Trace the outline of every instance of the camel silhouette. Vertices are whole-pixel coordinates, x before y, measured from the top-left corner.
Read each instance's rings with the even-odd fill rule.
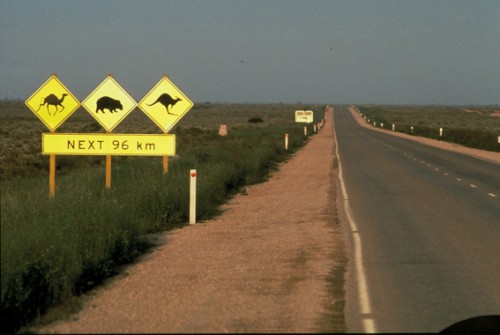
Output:
[[[177,98],[172,98],[169,94],[165,93],[162,93],[155,102],[147,106],[151,106],[159,102],[166,108],[167,114],[173,115],[177,115],[170,112],[170,109],[179,101],[181,101],[181,99]]]
[[[42,106],[46,105],[47,111],[49,115],[53,115],[50,112],[49,106],[51,105],[56,107],[56,111],[55,109],[54,116],[58,111],[58,106],[62,107],[62,109],[58,112],[62,112],[64,110],[64,106],[62,104],[64,98],[69,94],[63,93],[61,99],[58,99],[56,95],[52,94],[51,94],[44,98],[43,103],[41,103],[37,111],[38,112]]]

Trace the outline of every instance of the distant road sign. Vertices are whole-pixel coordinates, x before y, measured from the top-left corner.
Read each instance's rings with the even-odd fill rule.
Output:
[[[110,133],[136,106],[136,103],[124,89],[109,75],[82,103],[85,109]]]
[[[164,132],[168,132],[193,106],[192,101],[182,92],[165,76],[164,76],[139,103],[138,106],[143,110],[145,114],[153,120]]]
[[[80,103],[55,75],[54,73],[44,84],[27,99],[25,103],[30,110],[45,124],[50,131],[53,131],[59,127],[80,105]]]
[[[309,110],[302,111],[298,110],[300,111],[295,111],[295,122],[302,123],[312,123],[313,121],[313,111],[307,111]]]
[[[88,134],[64,133],[44,133],[42,136],[42,153],[46,155],[105,155],[128,156],[175,156],[176,152],[176,140],[175,135],[169,134]]]

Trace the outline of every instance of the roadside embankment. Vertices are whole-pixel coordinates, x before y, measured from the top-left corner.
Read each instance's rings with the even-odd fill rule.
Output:
[[[403,133],[378,128],[374,127],[366,122],[358,112],[350,105],[349,110],[352,114],[356,120],[361,126],[377,131],[386,133],[395,136],[408,139],[439,148],[472,156],[494,162],[500,164],[500,153],[496,152],[489,151],[471,148],[466,147],[458,144],[442,141],[432,139],[418,136],[410,135]]]

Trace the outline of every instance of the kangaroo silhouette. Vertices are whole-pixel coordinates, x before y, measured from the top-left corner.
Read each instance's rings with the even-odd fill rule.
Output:
[[[63,93],[61,98],[59,100],[56,95],[52,94],[51,94],[44,98],[37,111],[38,112],[42,106],[46,105],[47,111],[49,115],[53,115],[50,112],[49,106],[51,105],[56,107],[54,114],[55,115],[58,111],[59,106],[63,108],[58,112],[62,112],[64,110],[64,106],[62,104],[64,98],[69,94]]]
[[[159,102],[160,103],[166,108],[167,114],[173,115],[177,115],[170,112],[170,109],[174,107],[174,106],[178,101],[182,100],[178,98],[172,98],[169,94],[165,93],[162,93],[155,102],[147,106],[152,106]]]

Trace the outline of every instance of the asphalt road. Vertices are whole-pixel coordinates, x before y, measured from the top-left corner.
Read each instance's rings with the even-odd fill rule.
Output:
[[[348,332],[437,332],[459,321],[482,315],[500,314],[500,165],[464,155],[450,152],[360,127],[345,107],[336,107],[334,114],[334,123],[338,144],[338,150],[348,201],[358,231],[346,228],[352,256],[356,245],[354,235],[358,236],[362,247],[359,260],[366,282],[366,302],[359,291],[360,278],[355,266],[356,259],[351,256],[347,284],[346,316]],[[366,319],[371,322],[371,329],[366,329]]]

